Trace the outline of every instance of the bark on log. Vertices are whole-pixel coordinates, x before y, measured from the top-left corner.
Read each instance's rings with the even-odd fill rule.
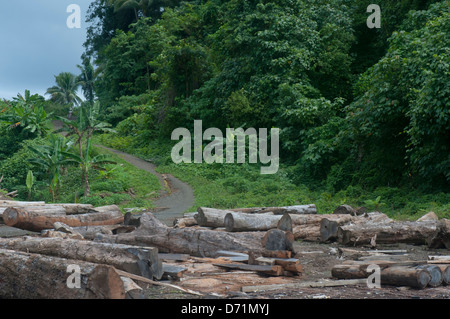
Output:
[[[419,289],[425,288],[429,283],[431,279],[431,276],[428,270],[424,269],[417,269],[416,267],[400,266],[394,266],[385,268],[381,272],[381,285],[403,286],[407,286]]]
[[[161,222],[150,213],[144,213],[141,218],[141,225],[135,232],[113,235],[100,235],[94,240],[115,243],[121,243],[133,245],[157,247],[160,252],[167,253],[176,253],[187,254],[199,257],[213,257],[218,250],[231,250],[241,252],[245,252],[254,250],[259,251],[263,250],[261,242],[265,232],[240,232],[236,233],[222,232],[204,229],[181,228],[173,228],[167,226]]]
[[[437,231],[429,237],[427,239],[428,246],[431,248],[443,248],[450,249],[450,220],[448,219],[442,219],[438,221],[437,222]]]
[[[362,245],[369,244],[375,240],[378,244],[404,243],[417,244],[426,244],[428,239],[434,236],[439,230],[437,221],[412,222],[408,221],[392,221],[394,222],[380,223],[374,223],[352,224],[343,225],[338,227],[338,243],[345,245]]]
[[[200,226],[207,227],[225,227],[224,223],[224,219],[227,214],[232,213],[255,214],[255,215],[262,214],[284,215],[286,213],[294,215],[301,214],[317,214],[317,210],[314,204],[308,205],[302,205],[279,207],[271,207],[249,208],[245,208],[231,209],[227,210],[210,208],[204,207],[199,207],[195,216],[194,216]]]
[[[291,232],[285,231],[278,229],[272,229],[267,231],[264,236],[262,240],[262,245],[266,250],[283,251],[287,250],[289,251],[293,251],[294,236]]]
[[[269,275],[276,276],[280,276],[284,274],[283,268],[282,266],[274,265],[259,265],[237,264],[233,264],[229,263],[231,264],[213,264],[213,265],[224,268],[232,270],[240,270],[251,271],[260,272]]]
[[[437,287],[441,285],[443,281],[443,274],[441,268],[436,265],[420,265],[414,268],[419,269],[423,269],[427,270],[430,274],[430,280],[428,284],[428,286],[433,287]]]
[[[303,215],[296,214],[290,214],[292,222],[293,228],[292,232],[294,235],[295,239],[300,239],[308,241],[319,241],[321,237],[320,232],[321,223],[324,218],[326,218],[329,220],[336,220],[341,219],[350,220],[352,217],[349,215],[320,214]]]
[[[22,237],[24,238],[7,239],[0,239],[0,248],[39,254],[56,257],[109,265],[121,270],[151,279],[161,279],[163,272],[162,267],[162,263],[159,259],[157,249],[152,247],[142,247],[126,245],[115,245],[82,240],[56,238]]]
[[[385,261],[377,262],[374,261],[370,264],[376,264],[380,266],[380,280],[382,285],[403,286],[407,286],[415,288],[422,289],[428,285],[432,278],[428,270],[419,268],[417,265],[399,265],[394,262]],[[368,278],[372,273],[367,270],[369,265],[368,263],[362,262],[354,262],[352,263],[345,263],[333,266],[331,273],[334,278],[341,279],[357,279]]]
[[[111,266],[61,258],[0,249],[0,298],[17,299],[125,299],[125,294],[123,283],[115,268]],[[79,288],[69,288],[68,283],[74,283],[71,279],[73,272],[70,267],[74,266],[79,267],[81,279]]]
[[[193,226],[198,225],[198,223],[196,219],[193,216],[191,217],[176,218],[174,221],[174,227],[179,228],[189,227]]]
[[[289,214],[279,215],[256,214],[234,213],[227,213],[224,218],[224,225],[226,230],[230,232],[255,231],[265,231],[276,228],[281,227],[283,230],[292,231],[292,224],[291,219]]]
[[[45,229],[52,229],[55,222],[61,222],[72,227],[88,226],[107,225],[113,225],[123,223],[124,218],[118,206],[114,205],[96,209],[99,212],[76,215],[59,215],[55,216],[51,215],[28,212],[26,208],[19,208],[11,207],[7,208],[3,214],[3,219],[6,225],[31,231],[41,231]]]
[[[262,207],[244,208],[230,209],[230,211],[237,212],[247,213],[251,214],[272,213],[275,215],[282,215],[286,213],[291,214],[317,214],[317,207],[313,204],[309,204],[307,205],[296,205],[292,206],[274,207]]]
[[[65,203],[57,204],[45,204],[45,202],[26,202],[4,201],[0,201],[0,208],[4,208],[3,212],[6,208],[11,207],[26,208],[27,211],[32,212],[44,213],[53,214],[69,215],[76,214],[82,214],[95,212],[96,210],[93,205],[87,204],[63,204]]]
[[[443,282],[442,281],[443,285],[450,285],[450,266],[445,264],[439,264],[435,265],[437,266],[441,269]]]
[[[229,213],[234,213],[231,211],[227,210],[223,210],[211,208],[204,207],[200,207],[197,209],[197,213],[194,217],[199,225],[203,227],[223,227],[225,226],[224,221],[225,216]]]
[[[43,201],[37,202],[16,201],[10,200],[0,200],[0,207],[17,207],[36,206],[43,206],[47,204]]]
[[[73,230],[79,233],[86,239],[92,240],[97,236],[95,235],[99,234],[113,235],[121,233],[128,233],[133,231],[137,228],[133,226],[129,226],[118,224],[114,225],[92,226],[73,227]]]

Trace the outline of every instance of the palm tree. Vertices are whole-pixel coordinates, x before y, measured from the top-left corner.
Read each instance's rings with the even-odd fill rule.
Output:
[[[61,132],[65,132],[67,137],[74,135],[78,138],[77,139],[74,145],[78,145],[79,149],[80,158],[83,158],[83,150],[82,145],[84,137],[88,140],[92,137],[93,133],[97,131],[114,133],[117,132],[109,127],[112,126],[108,123],[98,121],[98,116],[100,104],[98,102],[92,103],[86,102],[80,105],[78,116],[76,120],[72,120],[61,117],[56,117],[63,122],[64,126],[60,129],[54,132],[58,133]]]
[[[52,87],[47,90],[46,94],[51,95],[51,100],[58,103],[65,105],[69,104],[73,106],[81,104],[82,100],[77,94],[77,91],[81,84],[77,76],[69,72],[63,72],[56,76],[55,75],[56,84],[58,85]]]

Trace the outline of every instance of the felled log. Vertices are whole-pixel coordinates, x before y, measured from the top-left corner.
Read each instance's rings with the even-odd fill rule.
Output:
[[[222,232],[205,229],[181,228],[175,228],[169,227],[161,222],[150,213],[144,213],[141,218],[141,226],[133,232],[114,235],[98,235],[95,240],[113,243],[120,243],[132,245],[157,247],[160,252],[167,253],[176,253],[187,254],[199,257],[210,257],[215,256],[217,250],[231,250],[240,252],[244,252],[254,250],[258,251],[263,249],[261,242],[265,232],[236,232],[238,233]]]
[[[198,225],[205,227],[223,227],[225,226],[224,221],[226,214],[231,213],[233,212],[229,210],[225,210],[203,207],[199,207],[197,210],[197,214],[194,215],[195,220],[197,221]]]
[[[44,202],[36,202],[4,201],[0,201],[0,208],[17,207],[22,208],[26,208],[30,212],[35,212],[45,214],[45,213],[52,214],[70,215],[75,214],[82,214],[94,212],[96,211],[93,205],[89,204],[63,204],[65,203],[57,204],[47,204]]]
[[[101,243],[83,240],[55,238],[25,237],[5,240],[0,239],[0,247],[4,249],[15,250],[69,259],[85,261],[101,264],[106,264],[125,271],[131,273],[152,279],[161,279],[163,273],[162,264],[158,257],[158,249],[151,247],[141,247],[126,245],[116,245],[105,243]]]
[[[403,286],[407,286],[419,289],[423,289],[428,285],[431,280],[431,276],[428,270],[424,269],[420,269],[415,267],[401,266],[392,266],[381,270],[381,275],[380,280],[382,285]]]
[[[414,268],[419,269],[423,269],[427,270],[430,274],[430,280],[428,284],[428,286],[433,287],[437,287],[441,285],[443,281],[443,274],[441,268],[436,265],[419,265]]]
[[[31,231],[41,231],[45,229],[52,229],[55,222],[61,222],[72,227],[88,226],[107,225],[113,225],[123,223],[124,219],[123,215],[119,207],[115,205],[100,208],[96,208],[97,212],[77,215],[50,215],[33,212],[28,212],[26,208],[8,207],[3,214],[3,219],[6,225]]]
[[[291,272],[294,274],[301,274],[303,271],[302,266],[299,259],[293,258],[286,259],[284,258],[275,258],[263,257],[259,257],[254,260],[252,264],[261,265],[277,265],[282,266],[284,270]]]
[[[416,265],[413,264],[409,265],[399,265],[394,262],[386,261],[377,262],[373,261],[370,264],[366,262],[359,262],[345,263],[333,266],[331,273],[334,278],[341,279],[357,279],[368,278],[372,273],[372,271],[368,271],[368,266],[371,264],[377,264],[380,268],[380,282],[382,285],[405,286],[421,289],[425,288],[431,282],[431,277],[430,272],[426,269],[420,268]]]
[[[275,215],[282,215],[287,213],[290,214],[317,214],[317,207],[313,204],[309,204],[307,205],[296,205],[292,206],[274,207],[264,207],[242,208],[230,209],[230,211],[237,212],[247,213],[251,214],[272,213]]]
[[[43,201],[36,202],[26,201],[22,201],[4,200],[0,200],[0,207],[17,207],[36,206],[43,206],[47,204]]]
[[[174,227],[179,228],[189,227],[193,226],[198,225],[198,223],[196,219],[193,216],[191,217],[176,218],[174,221]]]
[[[435,255],[437,256],[432,255],[430,256],[428,256],[428,258],[427,263],[434,264],[450,264],[450,255]]]
[[[372,212],[357,216],[353,216],[348,214],[334,215],[327,216],[321,220],[320,225],[320,240],[323,242],[330,241],[334,241],[338,239],[338,233],[339,227],[348,224],[364,224],[373,223],[378,224],[390,222],[393,220],[383,213],[376,212]]]
[[[255,214],[237,213],[227,213],[224,218],[224,225],[226,230],[231,232],[254,231],[265,231],[276,228],[280,228],[284,230],[292,231],[292,225],[291,218],[289,214],[279,215]]]
[[[436,221],[437,225],[437,230],[432,235],[427,238],[428,247],[431,248],[443,248],[450,249],[450,220],[448,219],[443,219]]]
[[[291,232],[278,229],[271,229],[265,233],[262,239],[262,245],[266,250],[281,251],[293,251],[294,236]]]
[[[437,266],[441,269],[442,275],[442,284],[445,285],[450,285],[450,265],[444,264],[438,264],[435,266]]]
[[[426,244],[428,239],[434,237],[439,230],[438,221],[410,222],[412,221],[392,221],[394,222],[380,223],[367,223],[347,224],[338,227],[338,233],[337,237],[340,244],[347,245],[362,245],[369,244],[374,241],[379,244],[405,243],[416,244]]]
[[[124,288],[126,299],[144,299],[145,297],[143,293],[143,289],[138,285],[131,279],[127,277],[122,276],[120,277],[124,285]]]
[[[351,215],[320,214],[319,214],[289,214],[291,219],[292,225],[292,232],[294,235],[295,239],[301,239],[307,241],[321,241],[321,224],[322,220],[326,219],[332,221],[336,220],[349,221],[353,218]]]
[[[125,299],[125,294],[123,282],[114,267],[102,264],[98,264],[76,260],[72,260],[50,256],[0,249],[0,298],[11,299]],[[78,282],[70,277],[78,274],[73,273],[74,269],[80,271],[79,275],[81,279]]]
[[[115,225],[88,226],[74,227],[73,226],[73,230],[79,233],[86,239],[92,240],[97,236],[95,235],[99,234],[113,235],[121,233],[128,233],[133,231],[137,228],[134,226],[130,226],[119,224]]]
[[[274,265],[259,265],[237,264],[239,263],[234,264],[230,263],[231,264],[213,264],[213,265],[231,270],[238,270],[253,271],[263,273],[269,275],[275,276],[279,276],[284,275],[283,267],[282,266]]]

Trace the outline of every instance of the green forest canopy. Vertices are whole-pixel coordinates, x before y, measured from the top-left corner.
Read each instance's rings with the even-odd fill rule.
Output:
[[[155,16],[148,18],[141,14],[137,20],[130,10],[116,10],[105,1],[96,0],[91,7],[91,19],[97,18],[98,24],[91,26],[85,48],[94,58],[100,72],[95,85],[107,121],[127,127],[126,133],[147,131],[149,138],[168,138],[175,127],[192,127],[193,119],[201,119],[211,127],[277,127],[281,129],[282,162],[296,168],[294,177],[298,182],[327,181],[338,189],[355,183],[370,186],[414,185],[430,189],[448,189],[450,179],[449,52],[449,1],[380,1],[382,24],[381,29],[369,29],[366,24],[368,1],[335,0],[331,1],[223,1],[219,0],[172,2]],[[136,122],[136,112],[143,120]],[[111,37],[106,42],[105,33]]]

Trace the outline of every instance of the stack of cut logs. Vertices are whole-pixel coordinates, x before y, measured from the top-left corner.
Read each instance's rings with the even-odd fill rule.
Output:
[[[42,202],[28,202],[0,201],[0,219],[5,225],[30,231],[33,236],[0,239],[0,298],[46,298],[79,299],[106,298],[110,299],[124,298],[137,291],[138,287],[130,281],[130,277],[137,277],[149,281],[162,278],[163,268],[156,248],[126,245],[114,245],[86,240],[83,235],[100,231],[112,234],[121,231],[130,231],[129,227],[123,226],[124,217],[118,205],[95,208],[91,205],[73,204],[46,204]],[[36,231],[42,231],[40,235]]]
[[[343,245],[369,245],[374,247],[378,244],[407,243],[412,244],[426,244],[431,248],[445,248],[450,249],[450,219],[439,219],[432,211],[416,221],[394,221],[385,214],[378,212],[364,212],[364,209],[355,209],[348,205],[341,205],[331,214],[317,214],[315,205],[302,205],[300,206],[257,208],[251,208],[224,210],[200,207],[196,213],[192,213],[175,221],[175,227],[182,228],[196,225],[234,232],[265,231],[272,229],[279,229],[291,232],[294,238],[309,241],[328,242],[335,241]]]
[[[339,252],[342,258],[348,258],[345,261],[334,266],[331,271],[333,277],[337,279],[357,279],[368,278],[373,285],[375,282],[375,271],[379,271],[379,285],[389,285],[409,287],[420,289],[427,287],[437,287],[441,285],[450,285],[450,256],[428,256],[428,260],[409,260],[407,250],[369,250],[365,251],[343,248],[339,248]],[[373,279],[369,278],[373,276]]]

